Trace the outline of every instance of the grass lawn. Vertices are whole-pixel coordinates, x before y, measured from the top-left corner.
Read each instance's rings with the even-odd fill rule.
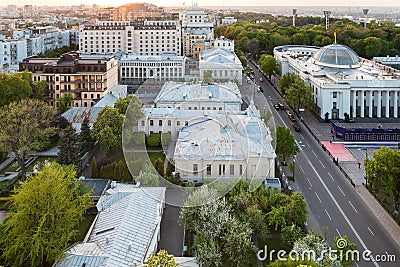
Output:
[[[153,152],[149,151],[151,152],[147,152],[147,154],[152,163],[158,158],[161,158],[164,162],[165,156],[162,152]],[[129,157],[136,159],[141,158],[147,159],[146,154],[146,152],[132,152],[134,153],[129,153]],[[112,157],[116,160],[114,161],[125,161],[125,158],[123,153],[116,155],[116,157]]]
[[[84,215],[84,219],[79,225],[77,230],[79,231],[78,235],[76,239],[76,242],[80,242],[83,241],[90,227],[93,222],[95,217],[96,217],[97,213],[92,212]]]

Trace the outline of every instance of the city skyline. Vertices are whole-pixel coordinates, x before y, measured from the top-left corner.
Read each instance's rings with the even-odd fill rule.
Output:
[[[90,5],[95,4],[103,6],[118,6],[130,3],[144,3],[142,2],[153,4],[159,6],[184,6],[188,7],[192,5],[192,3],[198,3],[199,6],[272,6],[294,6],[292,7],[300,6],[368,6],[400,6],[399,2],[396,0],[386,0],[378,2],[371,0],[365,0],[361,1],[351,0],[330,0],[323,2],[326,4],[321,5],[321,2],[316,0],[306,0],[301,2],[289,0],[283,3],[271,2],[271,3],[260,0],[253,0],[245,2],[238,0],[227,1],[223,0],[217,1],[206,0],[194,1],[177,0],[163,1],[152,0],[144,1],[118,0],[112,1],[112,3],[106,0],[91,0],[83,2],[79,0],[72,0],[67,2],[60,0],[27,0],[18,3],[19,6],[26,5],[32,5],[41,6],[45,5],[50,6],[57,6],[78,5],[83,4]],[[0,6],[6,6],[12,4],[4,0],[0,0]]]

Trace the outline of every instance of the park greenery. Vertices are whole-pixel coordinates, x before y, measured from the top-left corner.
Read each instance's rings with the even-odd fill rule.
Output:
[[[365,159],[365,163],[366,177],[368,185],[376,194],[381,190],[385,194],[391,197],[393,201],[391,202],[393,203],[390,208],[393,209],[395,214],[399,214],[400,196],[400,152],[386,147],[383,147],[378,150],[372,153],[373,159]],[[383,200],[381,197],[379,199]]]
[[[82,220],[85,212],[91,205],[89,189],[75,181],[76,171],[74,165],[60,165],[53,162],[44,165],[39,172],[31,176],[14,189],[13,200],[7,218],[0,226],[0,237],[1,263],[7,266],[52,266],[54,261],[60,259],[64,250],[75,242],[78,232],[77,227]]]
[[[351,48],[362,57],[370,59],[375,56],[395,56],[399,54],[400,50],[400,28],[394,26],[394,22],[379,22],[373,21],[367,25],[366,29],[360,24],[355,23],[347,19],[331,19],[329,29],[325,31],[325,23],[324,18],[318,17],[298,17],[296,20],[296,27],[292,26],[292,17],[275,17],[269,14],[253,13],[235,13],[233,16],[238,19],[238,22],[230,25],[220,26],[215,28],[215,32],[217,36],[222,36],[235,40],[235,49],[251,53],[254,58],[257,54],[262,53],[273,54],[273,48],[280,45],[300,45],[323,46],[334,43],[334,32],[337,32],[337,43],[345,45]]]
[[[304,224],[307,219],[306,203],[302,195],[298,193],[293,193],[288,195],[273,189],[266,190],[264,186],[259,187],[253,192],[249,191],[250,183],[241,179],[226,196],[210,203],[210,199],[215,199],[216,190],[205,187],[195,192],[186,199],[185,206],[180,212],[179,223],[184,226],[190,236],[193,236],[193,244],[189,244],[191,251],[195,250],[198,262],[205,266],[250,266],[255,258],[255,245],[250,241],[266,237],[271,230],[281,232],[285,228],[287,239],[298,239],[304,235]],[[203,206],[195,206],[202,202]]]
[[[73,51],[77,51],[79,50],[79,46],[74,44],[70,46],[65,46],[60,48],[56,48],[52,50],[45,52],[47,53],[42,53],[38,54],[38,57],[43,58],[57,58],[61,56],[62,54]]]
[[[179,265],[175,260],[174,256],[173,255],[169,255],[167,251],[165,250],[161,250],[156,253],[153,252],[150,256],[146,261],[145,267],[179,267]]]
[[[48,137],[54,133],[55,128],[51,126],[52,119],[54,118],[56,113],[55,109],[44,102],[36,99],[23,99],[20,101],[11,103],[7,106],[2,107],[0,110],[0,150],[3,151],[13,152],[21,168],[22,180],[25,180],[26,176],[26,170],[25,163],[27,159],[28,152],[32,149],[36,140],[41,137]]]
[[[260,58],[258,63],[262,72],[266,75],[267,75],[269,81],[271,81],[271,77],[274,75],[280,74],[279,73],[278,64],[276,60],[273,56],[266,54],[262,54]]]

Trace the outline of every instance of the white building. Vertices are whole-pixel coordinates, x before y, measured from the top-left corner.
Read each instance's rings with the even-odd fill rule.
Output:
[[[157,55],[165,53],[172,53],[177,55],[181,55],[181,30],[177,22],[173,20],[147,21],[141,22],[117,21],[97,21],[92,24],[80,24],[79,48],[81,52],[88,53],[93,53],[112,54],[116,52],[144,55]]]
[[[194,10],[186,10],[180,13],[179,15],[182,27],[183,55],[188,56],[192,56],[194,53],[193,45],[199,41],[210,40],[214,40],[214,24],[208,20],[205,14],[204,10],[192,9]]]
[[[57,267],[112,267],[141,266],[150,255],[153,252],[157,251],[158,242],[160,238],[160,229],[165,200],[165,194],[166,188],[162,187],[138,187],[134,185],[126,184],[120,184],[112,182],[111,188],[100,198],[96,206],[99,212],[88,232],[83,242],[73,246],[65,252],[65,257],[59,262],[54,265]]]
[[[238,86],[233,82],[217,84],[199,83],[190,83],[168,82],[164,84],[164,85],[154,101],[155,107],[162,108],[173,108],[185,110],[224,110],[236,112],[240,110],[242,101],[240,92]]]
[[[200,52],[199,67],[201,80],[210,79],[213,81],[218,82],[236,81],[240,86],[242,83],[242,72],[243,68],[241,62],[234,52],[227,50],[219,48],[215,48],[213,49],[208,49]]]
[[[233,114],[227,112],[223,112],[214,116],[203,116],[202,121],[183,127],[179,133],[175,148],[174,157],[175,170],[180,173],[181,180],[191,182],[203,182],[207,180],[218,179],[221,181],[228,181],[235,178],[246,179],[262,179],[275,176],[275,160],[276,156],[273,148],[271,144],[272,138],[269,130],[260,118],[259,112],[252,103],[244,113]]]
[[[158,80],[176,80],[183,79],[185,75],[185,66],[186,58],[182,56],[178,56],[174,54],[163,54],[154,56],[150,56],[129,54],[123,54],[119,60],[119,73],[120,83],[125,84],[130,84],[136,81],[143,81],[152,78]]]
[[[221,24],[224,25],[228,25],[238,22],[236,21],[238,20],[233,17],[225,17],[221,20]]]
[[[299,74],[302,79],[312,88],[314,101],[317,113],[324,119],[327,113],[329,118],[345,118],[345,112],[351,117],[387,117],[385,118],[393,117],[398,118],[399,114],[399,110],[400,74],[398,70],[372,61],[361,58],[351,49],[342,45],[333,44],[321,48],[317,47],[297,46],[281,46],[274,48],[274,55],[281,67],[281,74],[283,75],[288,72],[293,72]]]

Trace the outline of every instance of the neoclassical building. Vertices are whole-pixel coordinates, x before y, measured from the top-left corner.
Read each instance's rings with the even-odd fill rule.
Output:
[[[313,89],[313,98],[317,112],[323,119],[328,112],[329,118],[344,118],[346,112],[351,118],[360,117],[375,117],[398,118],[399,112],[400,72],[393,68],[378,63],[373,61],[361,58],[351,49],[343,45],[334,44],[319,48],[321,47],[291,45],[287,46],[274,47],[274,55],[281,67],[281,76],[290,71],[296,73]]]

